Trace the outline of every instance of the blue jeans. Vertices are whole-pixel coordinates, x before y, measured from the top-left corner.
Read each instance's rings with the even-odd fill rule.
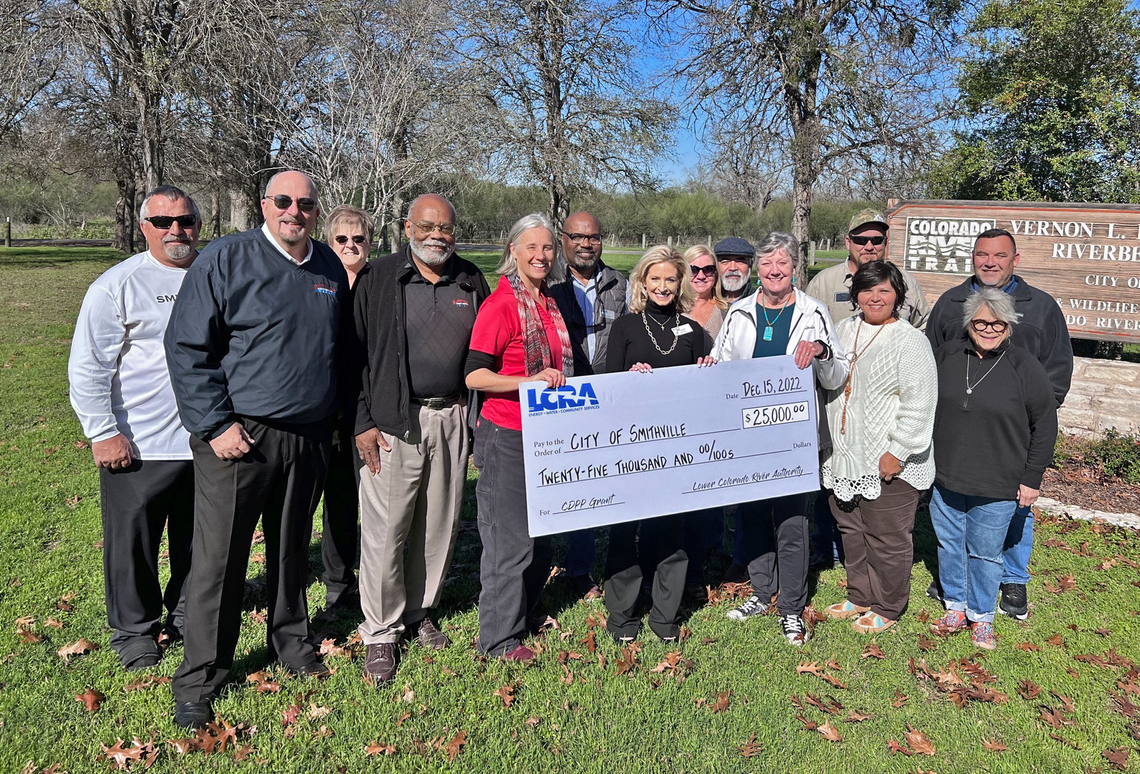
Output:
[[[930,505],[930,515],[938,540],[939,577],[947,610],[964,611],[971,622],[992,622],[1003,570],[1002,551],[1014,512],[1017,507],[1016,500],[1003,500],[958,494],[935,485]]]
[[[567,540],[566,563],[567,575],[571,578],[575,578],[589,575],[594,565],[596,557],[596,542],[595,531],[592,527],[568,533]]]
[[[1009,584],[1027,585],[1029,581],[1028,567],[1033,543],[1034,521],[1030,507],[1018,507],[1014,513],[1004,544],[1003,559],[1003,575],[1000,583]]]

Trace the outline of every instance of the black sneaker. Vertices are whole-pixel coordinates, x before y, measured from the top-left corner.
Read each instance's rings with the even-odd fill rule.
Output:
[[[742,621],[749,617],[766,614],[771,610],[772,604],[763,602],[757,595],[751,595],[743,604],[727,613],[727,617],[733,620]]]
[[[937,578],[935,578],[928,587],[926,591],[926,596],[939,602],[943,602],[944,600],[943,593],[939,582]]]
[[[1026,586],[1022,584],[1008,584],[1004,583],[1000,585],[1000,598],[999,611],[1003,614],[1018,620],[1026,620],[1028,616],[1028,610]]]
[[[784,637],[791,644],[795,646],[801,646],[810,639],[810,634],[799,614],[781,615],[781,624]]]

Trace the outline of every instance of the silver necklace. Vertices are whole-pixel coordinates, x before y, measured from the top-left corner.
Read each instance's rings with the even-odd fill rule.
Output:
[[[674,320],[673,342],[668,350],[662,350],[651,330],[648,324],[648,318],[644,309],[641,314],[643,324],[651,342],[660,354],[664,355],[668,355],[672,353],[676,347],[679,341],[679,336],[675,330],[679,323],[679,315],[675,313]],[[663,333],[666,329],[666,325],[658,322],[654,319],[654,323],[660,326]]]
[[[965,372],[966,395],[969,396],[988,375],[990,375],[1004,356],[1004,350],[985,373],[972,385],[970,383],[970,365],[972,360],[972,356],[968,354],[967,368]],[[968,396],[964,404],[964,408],[968,403]]]

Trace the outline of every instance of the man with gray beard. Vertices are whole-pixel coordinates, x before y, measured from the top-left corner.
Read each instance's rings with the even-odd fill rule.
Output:
[[[443,650],[450,642],[429,616],[438,603],[458,532],[475,404],[465,387],[464,367],[477,310],[491,291],[479,268],[454,253],[456,214],[451,202],[437,194],[425,194],[413,200],[404,226],[409,243],[397,252],[371,261],[358,276],[354,305],[356,338],[351,380],[356,397],[355,420],[356,445],[362,462],[359,488],[361,516],[360,598],[365,619],[358,629],[367,648],[364,677],[377,686],[391,680],[397,668],[400,641],[408,634],[424,647]]]
[[[737,237],[729,237],[720,241],[713,247],[721,278],[721,286],[724,297],[730,304],[747,294],[755,248],[745,239]]]

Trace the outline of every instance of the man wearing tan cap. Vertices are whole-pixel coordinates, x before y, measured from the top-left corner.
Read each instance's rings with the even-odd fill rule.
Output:
[[[855,314],[857,309],[850,295],[852,277],[859,267],[870,261],[884,260],[886,255],[888,223],[884,214],[877,210],[869,208],[856,213],[850,221],[848,233],[845,242],[848,252],[847,260],[819,272],[808,285],[807,293],[827,306],[832,319],[836,323]],[[899,318],[907,321],[918,330],[925,330],[930,309],[917,279],[899,265],[906,283],[906,299],[899,311]]]

